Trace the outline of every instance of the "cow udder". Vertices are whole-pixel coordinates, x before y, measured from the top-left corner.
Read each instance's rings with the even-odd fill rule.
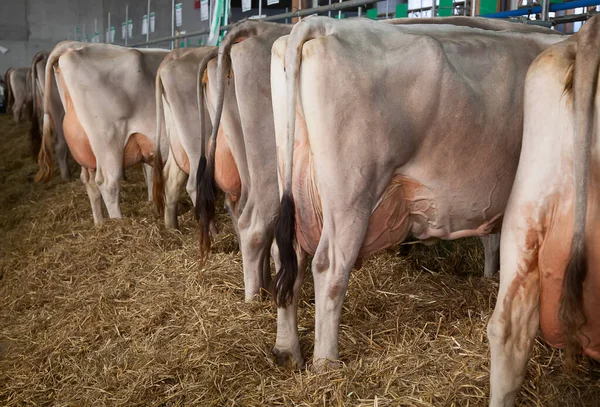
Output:
[[[539,253],[540,291],[540,327],[543,338],[550,345],[557,348],[563,348],[565,344],[564,332],[558,317],[559,304],[562,290],[565,269],[569,259],[571,241],[573,234],[573,209],[572,188],[562,194],[554,196],[552,204],[556,209],[548,218],[547,223],[548,227]],[[589,356],[600,361],[600,316],[597,311],[600,307],[600,238],[600,205],[594,204],[600,197],[600,193],[591,187],[586,229],[586,244],[588,271],[583,290],[584,308],[588,323],[582,328],[581,342],[585,352]]]

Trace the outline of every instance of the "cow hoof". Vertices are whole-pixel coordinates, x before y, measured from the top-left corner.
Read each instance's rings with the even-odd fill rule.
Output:
[[[300,368],[304,366],[304,361],[301,355],[293,356],[291,352],[285,351],[281,351],[277,348],[273,348],[272,352],[275,358],[276,363],[278,366],[294,368]]]
[[[338,360],[322,359],[314,359],[313,362],[312,368],[311,370],[315,373],[321,373],[329,371],[338,370],[344,367],[344,363]]]

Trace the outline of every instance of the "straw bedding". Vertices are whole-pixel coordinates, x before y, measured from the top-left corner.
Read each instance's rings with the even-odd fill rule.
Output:
[[[477,241],[446,242],[432,247],[408,245],[386,251],[366,262],[361,270],[352,273],[340,328],[341,369],[315,375],[308,367],[300,371],[275,366],[270,352],[276,330],[275,307],[268,301],[244,304],[241,259],[230,223],[224,214],[219,214],[221,232],[205,269],[198,267],[198,247],[191,211],[183,215],[181,232],[165,230],[147,199],[140,167],[128,171],[122,194],[124,220],[107,222],[94,228],[88,200],[80,181],[64,182],[56,179],[46,186],[33,183],[36,166],[30,157],[26,137],[27,125],[15,126],[7,115],[1,115],[0,128],[0,405],[102,406],[107,405],[173,406],[188,405],[213,406],[467,406],[486,405],[489,388],[489,352],[485,329],[495,301],[498,281],[482,279],[483,251]],[[563,372],[561,353],[537,342],[519,403],[526,406],[594,406],[600,399],[600,384],[590,378],[588,362],[583,361],[575,375]],[[312,355],[314,308],[312,282],[308,276],[299,313],[302,348],[307,361]]]

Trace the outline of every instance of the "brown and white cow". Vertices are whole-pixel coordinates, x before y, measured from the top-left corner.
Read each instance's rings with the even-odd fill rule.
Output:
[[[219,48],[219,60],[209,61],[207,93],[216,110],[212,115],[214,126],[222,125],[239,173],[241,183],[239,195],[232,204],[232,217],[238,236],[243,262],[246,301],[252,300],[264,289],[268,289],[271,277],[269,259],[279,201],[278,195],[274,124],[271,106],[270,73],[270,56],[272,44],[281,36],[289,34],[292,26],[288,25],[255,21],[246,21],[235,25],[227,34]],[[208,226],[214,218],[214,190],[213,177],[218,178],[213,170],[222,171],[215,162],[221,143],[213,126],[210,151],[206,160],[207,165],[199,184],[196,208],[203,232],[203,242],[209,242]],[[203,250],[207,251],[210,245],[203,245]]]
[[[271,57],[270,50],[275,40],[291,31],[292,26],[256,21],[246,21],[235,25],[228,33],[220,47],[220,64],[217,68],[217,100],[212,104],[224,104],[232,116],[238,111],[242,134],[226,117],[227,138],[237,145],[237,167],[248,167],[242,172],[253,175],[243,177],[241,197],[242,204],[238,208],[241,213],[238,226],[244,268],[246,299],[249,300],[258,294],[261,288],[268,288],[270,277],[268,258],[269,247],[274,233],[274,220],[277,216],[279,202],[276,181],[275,141],[271,103],[270,81],[260,79],[269,74]],[[446,18],[425,20],[439,24],[465,25],[479,23],[488,29],[531,29],[531,27],[521,26],[505,22],[496,23],[485,19]],[[497,269],[497,251],[492,248],[499,246],[499,240],[483,238],[486,251],[486,275]],[[214,202],[200,194],[197,209],[202,224],[209,225],[214,216]],[[227,86],[235,86],[235,96],[224,100],[224,93]],[[214,191],[202,184],[198,187],[214,200]],[[411,24],[413,20],[397,19],[395,24]],[[203,181],[209,184],[211,164]],[[209,231],[205,229],[202,239],[209,240]],[[220,123],[221,115],[217,112],[216,121]],[[236,105],[228,107],[229,102]]]
[[[90,199],[95,224],[100,223],[103,218],[101,200],[103,200],[111,218],[122,218],[119,200],[120,184],[124,169],[143,162],[150,200],[152,183],[151,168],[156,148],[155,125],[154,80],[159,64],[168,51],[155,49],[134,49],[105,44],[87,44],[75,42],[63,42],[56,46],[49,57],[46,69],[46,86],[44,104],[43,139],[39,162],[40,168],[37,179],[45,181],[50,178],[52,171],[50,97],[51,75],[55,75],[65,113],[63,124],[64,137],[74,158],[82,167],[81,178]]]
[[[203,98],[198,99],[197,87],[189,84],[198,82],[198,67],[202,65],[200,77],[202,77],[208,61],[217,55],[217,47],[202,47],[193,49],[178,49],[170,52],[163,60],[157,72],[156,81],[157,130],[158,132],[164,115],[166,132],[169,142],[169,155],[163,172],[162,165],[162,156],[157,153],[154,165],[155,169],[153,190],[155,203],[160,211],[164,210],[166,227],[177,228],[177,207],[186,178],[187,182],[186,188],[191,199],[195,203],[197,166],[201,155],[205,155],[205,143],[201,135],[210,133],[212,126]],[[217,158],[218,168],[233,168],[231,174],[218,173],[224,176],[231,175],[239,180],[234,162],[225,140]],[[224,188],[224,179],[218,178]],[[203,131],[197,131],[202,125]]]
[[[41,51],[34,56],[32,61],[31,74],[31,87],[33,106],[31,118],[30,141],[34,158],[38,157],[42,141],[42,130],[41,126],[43,119],[43,106],[45,86],[45,69],[49,54],[45,51]],[[50,88],[51,93],[50,102],[50,113],[53,120],[53,133],[55,136],[53,141],[54,153],[56,154],[62,179],[70,179],[70,171],[67,160],[68,151],[68,147],[65,140],[62,127],[62,122],[64,115],[64,111],[54,76],[51,77],[52,82]]]
[[[526,70],[539,53],[563,37],[536,33],[498,32],[447,25],[388,25],[362,19],[344,21],[313,17],[297,23],[289,37],[280,38],[273,46],[271,78],[279,167],[284,187],[276,236],[282,267],[275,280],[275,298],[279,307],[295,307],[303,275],[297,266],[293,245],[295,237],[304,250],[314,254],[312,265],[315,289],[316,312],[314,362],[316,367],[338,359],[338,324],[351,268],[364,258],[401,241],[409,234],[419,239],[455,239],[472,236],[484,236],[499,229],[517,167],[522,135],[522,96]],[[291,348],[275,349],[276,353],[289,355],[298,364],[299,342],[295,337]]]
[[[8,91],[7,104],[8,108],[12,110],[13,118],[16,123],[20,123],[22,120],[30,117],[32,100],[31,99],[31,88],[30,67],[20,67],[18,68],[11,68],[6,76],[7,76],[7,87]]]
[[[600,66],[600,17],[592,17],[575,35],[543,52],[529,68],[525,84],[523,141],[518,169],[506,211],[502,229],[500,287],[495,309],[488,326],[488,335],[491,348],[491,406],[513,406],[516,395],[524,380],[527,363],[538,329],[546,342],[555,347],[566,348],[568,358],[580,352],[600,361],[600,125],[600,90],[597,85]]]

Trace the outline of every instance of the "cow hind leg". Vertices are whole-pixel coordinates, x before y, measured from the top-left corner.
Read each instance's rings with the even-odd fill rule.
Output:
[[[71,178],[70,170],[68,164],[68,147],[64,138],[63,134],[57,134],[55,143],[54,148],[58,163],[62,179],[67,180]]]
[[[187,174],[179,168],[175,162],[171,153],[170,152],[164,168],[165,188],[165,204],[164,219],[166,227],[171,228],[178,228],[178,221],[177,217],[178,211],[178,203],[179,203],[187,176]]]
[[[224,205],[228,212],[232,221],[238,244],[238,246],[241,240],[240,237],[238,222],[239,222],[239,216],[236,210],[236,206],[234,202],[229,194],[225,193]]]
[[[484,248],[485,261],[484,270],[484,276],[488,278],[492,277],[495,273],[499,271],[500,267],[500,235],[499,233],[493,234],[480,238],[483,244]]]
[[[500,287],[494,312],[489,322],[487,332],[491,348],[490,395],[490,407],[505,407],[514,405],[516,396],[525,378],[526,367],[539,326],[539,293],[538,250],[537,233],[533,231],[526,233],[527,240],[510,232],[503,230],[501,256],[502,270],[500,276]],[[513,229],[527,231],[527,227]]]
[[[273,238],[273,229],[268,227],[259,217],[254,208],[251,202],[248,202],[238,222],[238,227],[240,240],[239,243],[243,261],[245,296],[245,300],[248,302],[253,300],[269,289],[270,277],[269,251]],[[269,275],[269,281],[264,281],[265,274]]]
[[[22,115],[22,108],[20,107],[16,107],[16,109],[13,105],[13,118],[16,124],[20,124]]]
[[[101,193],[95,180],[95,171],[91,169],[87,169],[81,166],[81,173],[80,178],[86,189],[91,205],[94,222],[95,225],[99,225],[103,221],[102,204],[102,198]]]
[[[337,365],[339,356],[338,349],[338,334],[340,317],[351,270],[356,262],[368,226],[369,218],[364,216],[364,212],[355,212],[349,208],[332,208],[330,213],[332,218],[324,221],[322,234],[312,262],[312,270],[314,282],[316,315],[315,316],[315,345],[313,358],[314,369],[318,371],[331,365]]]
[[[152,178],[153,170],[152,166],[151,166],[147,164],[143,164],[143,172],[147,187],[148,198],[148,202],[153,200],[153,187]]]
[[[277,307],[277,330],[275,346],[272,350],[278,365],[283,366],[293,366],[302,367],[304,363],[300,347],[297,320],[297,310],[301,292],[301,287],[304,279],[307,262],[307,255],[297,243],[295,249],[298,262],[298,274],[294,283],[293,294],[293,298],[291,304],[286,307]],[[274,263],[279,264],[278,250],[275,249],[277,259]]]
[[[115,218],[120,219],[122,216],[120,205],[120,182],[122,174],[122,167],[117,165],[108,165],[103,167],[98,166],[96,173],[96,182],[99,186],[102,196],[110,218]]]

